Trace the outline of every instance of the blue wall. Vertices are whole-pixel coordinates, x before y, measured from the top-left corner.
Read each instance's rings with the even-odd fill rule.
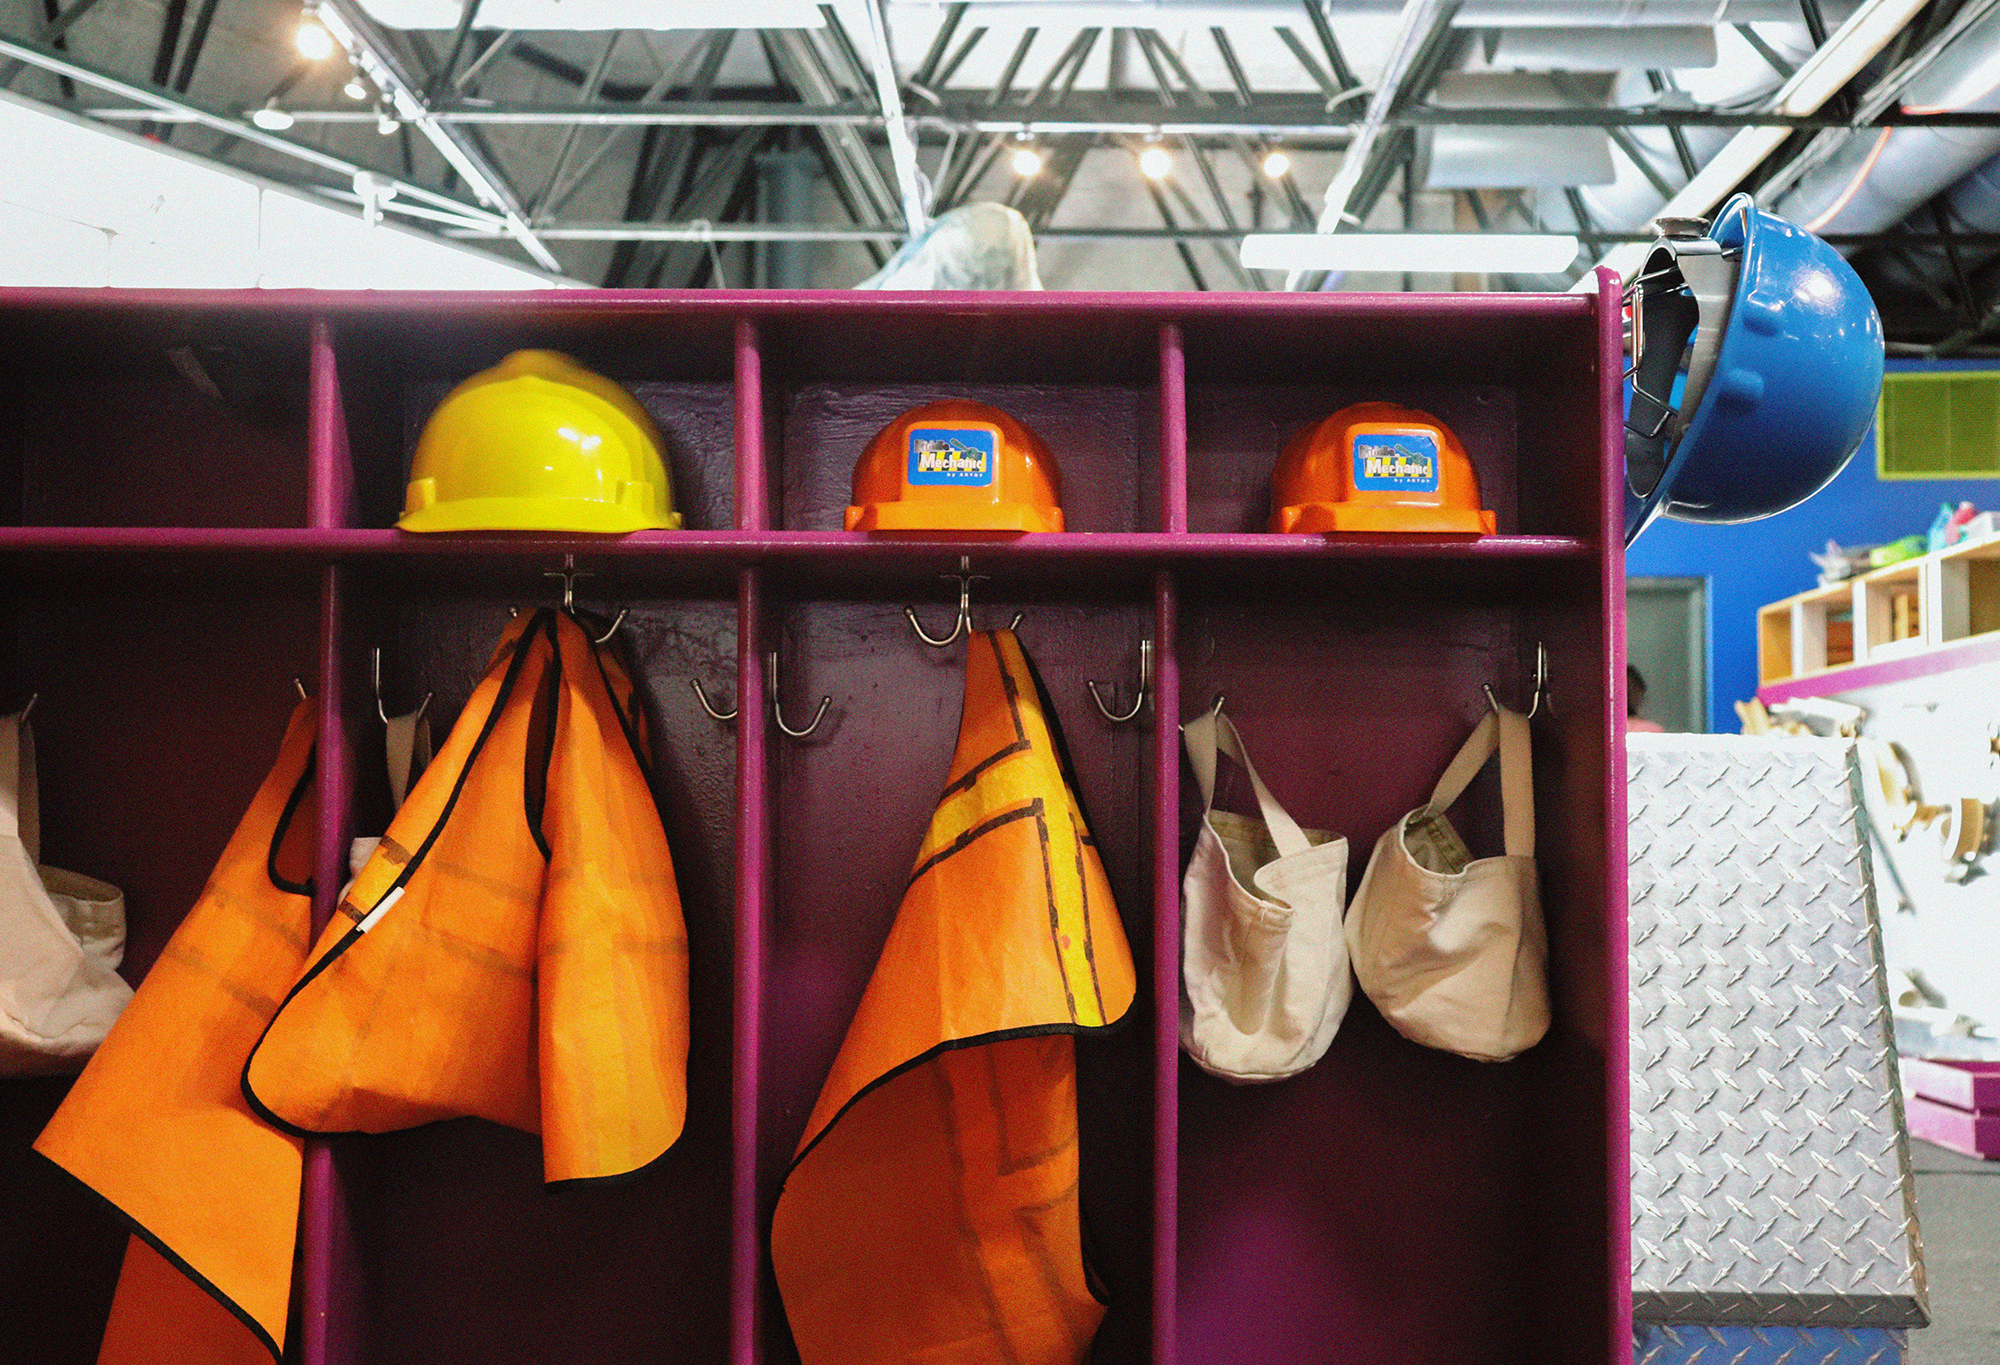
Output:
[[[1941,502],[1971,501],[1980,509],[2000,509],[2000,479],[1883,481],[1877,478],[1873,432],[1833,483],[1798,508],[1760,522],[1731,526],[1698,525],[1660,518],[1628,550],[1627,571],[1629,576],[1694,576],[1708,580],[1710,661],[1709,729],[1728,733],[1739,729],[1732,702],[1752,697],[1758,684],[1755,613],[1758,607],[1816,586],[1817,569],[1808,556],[1833,539],[1843,545],[1872,544],[1927,530]],[[1932,371],[1950,369],[2000,369],[2000,362],[1889,362],[1890,371]]]

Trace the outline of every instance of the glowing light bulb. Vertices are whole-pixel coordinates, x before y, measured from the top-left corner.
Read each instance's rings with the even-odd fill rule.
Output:
[[[1013,153],[1011,161],[1012,168],[1016,175],[1025,178],[1030,178],[1040,173],[1044,164],[1041,154],[1033,148],[1023,147]]]
[[[1166,178],[1172,169],[1171,159],[1165,149],[1157,146],[1149,146],[1139,155],[1139,168],[1144,175],[1151,179],[1158,180]]]
[[[1291,168],[1291,160],[1285,152],[1274,149],[1267,154],[1262,163],[1263,174],[1272,179],[1284,178]]]
[[[292,127],[295,122],[294,116],[288,112],[277,107],[273,101],[250,113],[250,121],[257,128],[268,131],[283,131]]]
[[[309,15],[302,19],[295,34],[295,46],[300,55],[309,61],[320,61],[330,56],[337,46],[331,34],[315,17]]]
[[[343,87],[343,93],[349,98],[357,101],[366,99],[369,93],[368,89],[358,77],[349,80]]]

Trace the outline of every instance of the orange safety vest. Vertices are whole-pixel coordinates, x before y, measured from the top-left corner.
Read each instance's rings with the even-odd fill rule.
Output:
[[[804,1365],[1078,1365],[1106,1309],[1088,1279],[1081,1244],[1074,1034],[1108,1027],[1127,1012],[1136,991],[1133,961],[1099,858],[1074,794],[1037,679],[1012,630],[971,636],[961,728],[950,774],[879,961],[802,1137],[776,1208],[771,1247],[784,1305]]]
[[[240,1086],[241,1063],[303,965],[311,937],[311,874],[316,848],[317,806],[313,778],[317,706],[302,702],[294,711],[275,766],[258,791],[198,899],[34,1146],[106,1200],[133,1228],[100,1354],[100,1365],[133,1365],[170,1359],[203,1365],[269,1365],[285,1337],[303,1164],[301,1140],[263,1124],[247,1107]]]
[[[543,610],[515,621],[452,731],[308,955],[304,896],[285,940],[291,955],[256,974],[183,981],[155,970],[138,995],[161,1000],[88,1091],[81,1081],[37,1146],[108,1198],[171,1260],[254,1333],[180,1335],[179,1318],[162,1331],[159,1309],[171,1295],[190,1299],[188,1280],[129,1259],[118,1297],[142,1300],[114,1314],[100,1361],[263,1362],[281,1354],[295,1243],[303,1134],[383,1131],[471,1114],[542,1135],[549,1182],[623,1176],[660,1157],[682,1130],[688,1031],[686,934],[664,834],[644,771],[645,742],[626,673],[566,614]],[[163,956],[232,961],[228,926],[198,905]],[[201,1129],[226,1111],[248,1147],[283,1149],[288,1163],[271,1172],[202,1150]],[[213,1043],[198,1055],[206,1086],[197,1104],[173,1108],[158,1065],[202,1036]],[[261,810],[287,768],[283,760],[219,868],[207,905],[247,833],[270,828]],[[189,1013],[235,1003],[235,1031],[221,1036],[188,1028]],[[217,1209],[241,1199],[259,1209],[257,1237]],[[155,1221],[117,1193],[129,1187],[183,1218]],[[270,917],[262,894],[219,897],[261,924]],[[114,1338],[128,1320],[147,1342],[146,1351],[113,1356]],[[161,1140],[135,1142],[116,1122],[138,1114]]]

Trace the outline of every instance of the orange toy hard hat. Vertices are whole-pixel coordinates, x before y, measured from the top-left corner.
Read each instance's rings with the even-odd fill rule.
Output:
[[[1428,413],[1384,401],[1350,405],[1301,433],[1287,445],[1273,474],[1273,532],[1412,532],[1492,534],[1496,528],[1494,512],[1482,508],[1477,473],[1453,431]]]
[[[1064,530],[1059,474],[1046,446],[1031,430],[1004,412],[976,401],[950,399],[924,405],[903,414],[874,437],[855,467],[852,504],[845,512],[845,529],[869,531],[959,531],[1016,532]]]

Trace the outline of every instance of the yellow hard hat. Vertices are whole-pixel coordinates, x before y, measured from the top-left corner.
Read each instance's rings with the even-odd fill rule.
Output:
[[[680,528],[657,428],[629,391],[552,350],[523,350],[462,382],[445,397],[424,427],[414,454],[400,528],[407,531],[534,530],[610,533]]]

